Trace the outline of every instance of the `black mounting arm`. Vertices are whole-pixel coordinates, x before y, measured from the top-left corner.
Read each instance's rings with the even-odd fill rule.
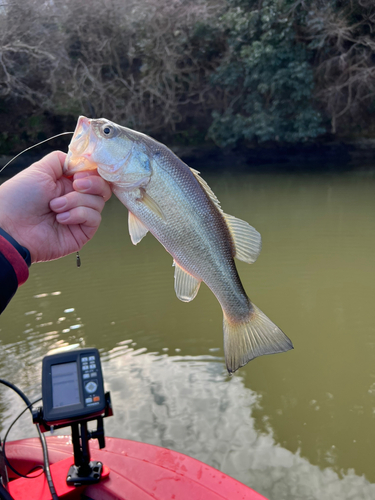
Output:
[[[99,447],[101,449],[105,447],[105,440],[103,418],[108,417],[113,415],[111,401],[109,392],[104,394],[106,402],[104,415],[97,416],[93,418],[63,423],[55,426],[49,425],[43,420],[43,408],[38,408],[33,414],[33,419],[34,423],[39,423],[42,432],[50,431],[52,427],[54,429],[71,426],[71,431],[74,455],[74,464],[69,469],[67,477],[67,483],[76,486],[85,485],[100,482],[103,464],[100,462],[90,460],[89,439],[98,439]],[[87,422],[93,420],[97,420],[97,429],[93,431],[89,431],[87,427]]]

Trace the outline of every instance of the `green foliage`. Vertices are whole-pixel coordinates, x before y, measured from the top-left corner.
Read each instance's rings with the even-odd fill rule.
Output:
[[[262,143],[267,141],[296,142],[314,138],[325,132],[325,127],[330,121],[332,133],[352,133],[354,122],[357,132],[375,130],[375,41],[375,6],[373,0],[350,1],[336,0],[142,0],[70,0],[47,2],[36,0],[11,0],[0,9],[1,51],[0,78],[0,134],[7,131],[11,119],[19,148],[25,140],[35,140],[43,134],[60,132],[52,127],[74,123],[80,113],[94,118],[102,116],[153,135],[161,140],[183,144],[197,144],[210,138],[221,146],[232,146],[241,142]],[[12,141],[5,134],[0,139],[0,149],[6,149]]]
[[[226,58],[218,68],[212,78],[214,84],[226,90],[230,96],[226,109],[214,112],[209,134],[219,144],[225,146],[234,144],[243,139],[253,141],[279,141],[296,142],[315,137],[324,132],[321,116],[314,106],[312,96],[314,88],[313,70],[309,59],[311,55],[303,44],[297,41],[292,17],[288,13],[288,2],[284,0],[267,0],[260,2],[252,0],[247,2],[230,1],[230,6],[221,20],[227,34],[228,52]]]

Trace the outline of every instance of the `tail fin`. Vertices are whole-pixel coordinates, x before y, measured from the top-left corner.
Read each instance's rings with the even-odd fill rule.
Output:
[[[267,354],[279,353],[293,349],[293,345],[289,338],[257,307],[251,303],[250,321],[238,323],[231,321],[224,315],[224,346],[226,365],[229,373],[232,373],[256,357]]]

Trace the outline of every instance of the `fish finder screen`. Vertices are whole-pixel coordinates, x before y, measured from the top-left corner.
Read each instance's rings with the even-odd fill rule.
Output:
[[[78,380],[77,362],[69,362],[51,366],[52,384],[52,390],[53,408],[57,408],[81,403],[80,398]]]

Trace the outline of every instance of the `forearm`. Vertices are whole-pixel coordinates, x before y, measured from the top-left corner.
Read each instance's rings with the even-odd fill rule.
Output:
[[[8,234],[0,228],[0,315],[16,292],[18,287],[26,281],[28,277],[28,267],[30,264],[30,255],[27,249],[21,246]]]

